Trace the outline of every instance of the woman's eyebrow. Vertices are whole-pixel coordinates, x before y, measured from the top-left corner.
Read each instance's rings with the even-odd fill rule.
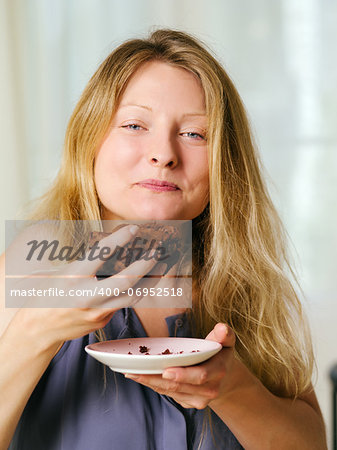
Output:
[[[206,113],[204,112],[196,112],[194,113],[185,113],[181,116],[183,117],[192,116],[197,116],[206,117]]]

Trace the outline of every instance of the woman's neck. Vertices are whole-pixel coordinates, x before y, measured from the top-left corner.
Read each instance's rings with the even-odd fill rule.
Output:
[[[138,317],[148,337],[169,337],[169,332],[166,321],[165,319],[170,316],[185,312],[186,308],[133,308]]]

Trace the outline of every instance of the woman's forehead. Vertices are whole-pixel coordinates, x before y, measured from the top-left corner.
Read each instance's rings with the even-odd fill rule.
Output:
[[[191,110],[191,114],[206,114],[205,101],[205,95],[201,84],[198,78],[188,70],[160,61],[151,61],[141,65],[131,77],[125,89],[120,101],[120,107],[124,107],[128,105],[140,105],[151,110],[151,103],[156,103],[156,101],[163,103],[175,103],[182,106],[185,104],[190,106]]]

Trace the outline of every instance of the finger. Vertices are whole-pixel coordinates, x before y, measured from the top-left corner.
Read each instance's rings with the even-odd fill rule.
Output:
[[[196,387],[192,385],[181,383],[179,383],[163,379],[161,375],[147,375],[125,374],[125,378],[131,379],[156,391],[160,393],[168,392],[173,393],[179,393],[196,394]]]
[[[125,377],[133,380],[149,388],[162,395],[167,395],[179,402],[183,402],[190,405],[197,405],[189,407],[197,407],[204,408],[212,400],[218,396],[219,392],[216,386],[208,385],[198,387],[188,384],[171,382],[161,379],[160,376],[146,375],[135,375],[125,374]]]
[[[145,274],[149,272],[157,264],[156,259],[152,257],[146,260],[138,260],[119,273],[115,275],[99,281],[92,278],[81,285],[81,291],[90,293],[86,299],[80,298],[80,305],[87,307],[95,307],[99,306],[120,308],[134,305],[141,300],[142,296],[129,291],[129,289],[139,282]]]
[[[120,228],[120,229],[99,241],[99,245],[90,249],[86,254],[84,260],[75,261],[67,266],[67,272],[73,275],[81,274],[91,276],[95,275],[100,266],[111,256],[116,249],[117,246],[122,247],[132,239],[137,232],[139,228],[137,225],[130,225]]]
[[[227,325],[223,323],[220,323],[216,324],[212,331],[207,335],[206,339],[220,343],[223,347],[234,347],[236,339],[233,330]]]
[[[205,362],[194,366],[182,367],[172,367],[165,370],[162,376],[165,379],[181,383],[201,386],[213,382],[214,380],[218,380],[225,376],[226,372],[226,364],[227,358],[231,357],[228,353],[229,349],[224,349]]]
[[[162,276],[165,270],[166,266],[164,263],[157,263],[146,275],[146,277],[144,277],[140,280],[139,280],[137,284],[137,288],[144,293],[144,297],[145,296],[149,294],[149,289],[151,288],[155,288],[157,289],[162,278]]]
[[[123,308],[134,307],[139,301],[141,297],[134,295],[128,295],[128,291],[122,291],[125,293],[121,293],[117,296],[105,297],[104,299],[101,295],[99,298],[89,299],[86,304],[86,308],[92,308],[113,309],[115,310]],[[83,300],[82,303],[83,305]]]
[[[165,275],[165,277],[169,278],[170,277],[176,277],[178,269],[178,263],[177,263],[173,265]]]
[[[131,264],[127,267],[117,274],[102,280],[98,281],[92,279],[92,283],[96,284],[97,283],[99,287],[104,289],[109,287],[113,289],[117,288],[121,291],[128,290],[126,289],[133,287],[137,283],[149,272],[153,269],[157,262],[154,258],[150,257],[149,259],[138,260]]]
[[[168,266],[164,263],[160,263],[159,261],[154,267],[147,275],[147,277],[161,278],[163,275],[166,269],[166,266]],[[151,281],[150,282],[151,284]]]

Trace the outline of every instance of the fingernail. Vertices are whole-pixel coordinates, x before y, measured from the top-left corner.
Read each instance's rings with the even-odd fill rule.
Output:
[[[132,374],[124,374],[125,378],[126,378],[130,379],[135,380],[139,378],[139,376]]]
[[[155,257],[154,256],[156,253],[157,249],[152,249],[149,254],[149,258]]]
[[[135,225],[133,225],[129,227],[129,231],[133,234],[135,235],[137,232],[139,228],[139,226]]]
[[[218,328],[221,327],[224,332],[225,330],[227,335],[229,333],[229,329],[227,325],[226,324],[221,322],[221,323],[218,324]]]
[[[162,378],[169,380],[175,380],[176,378],[176,374],[173,372],[164,372],[162,376]]]

